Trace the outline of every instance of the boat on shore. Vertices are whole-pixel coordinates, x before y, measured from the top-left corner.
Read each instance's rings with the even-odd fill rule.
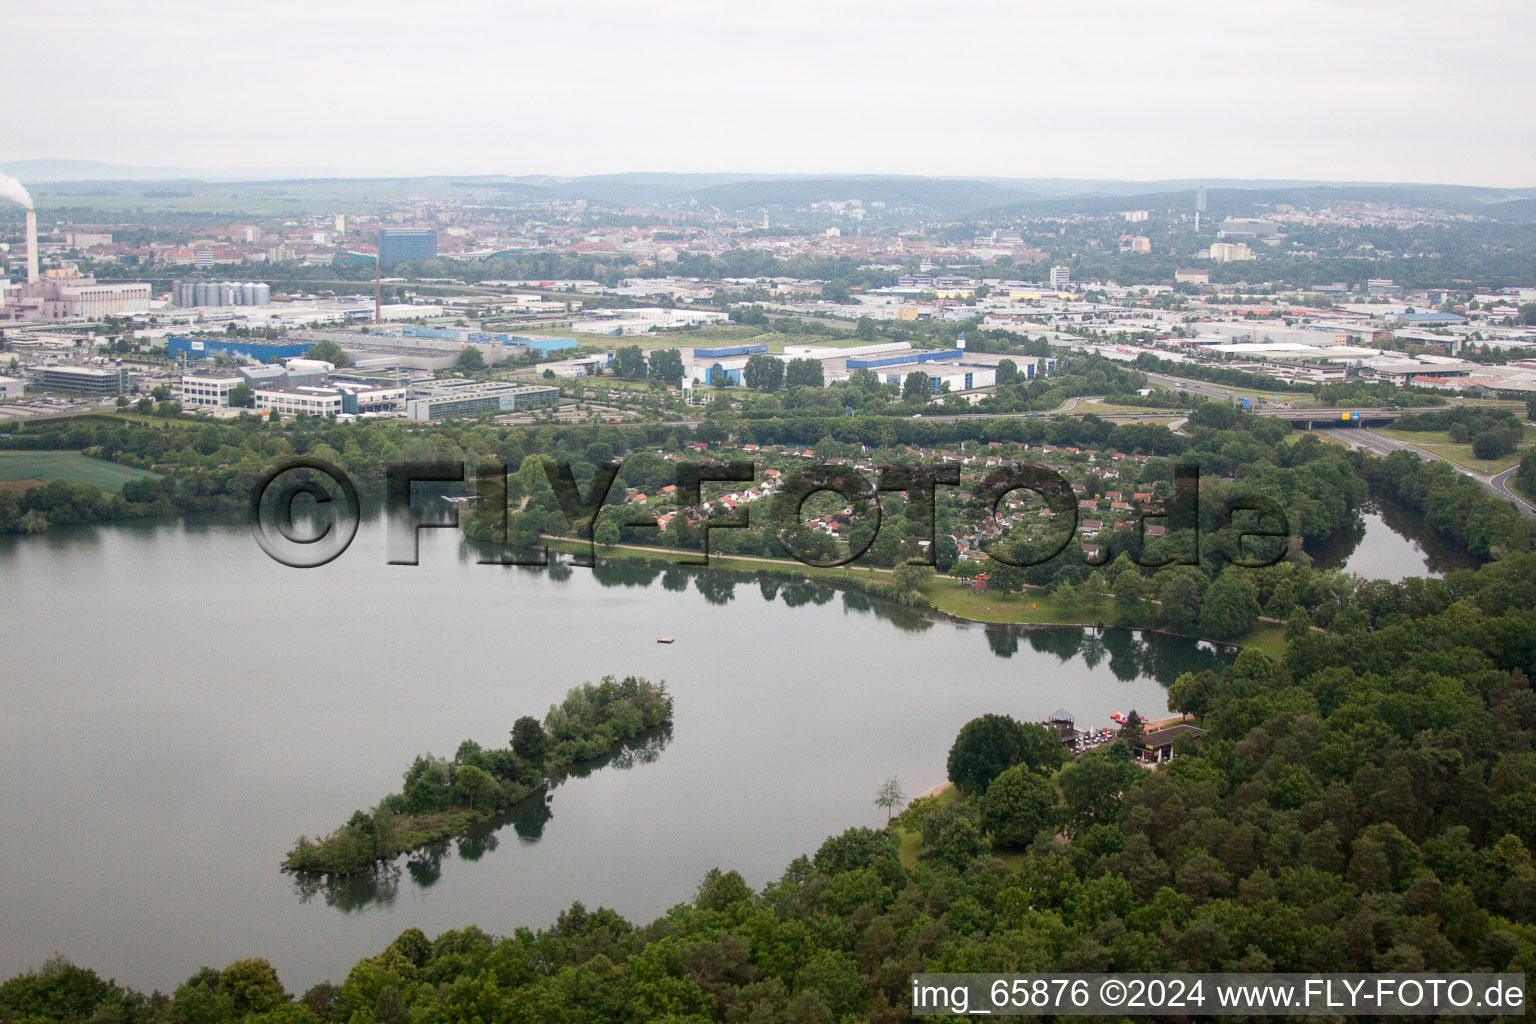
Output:
[[[675,638],[671,636],[662,636],[657,638],[657,643],[662,644],[671,644],[675,642]]]

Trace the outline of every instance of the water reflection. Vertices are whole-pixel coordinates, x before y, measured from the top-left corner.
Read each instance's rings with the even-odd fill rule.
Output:
[[[1363,577],[1396,580],[1406,577],[1439,577],[1458,569],[1476,569],[1480,563],[1477,558],[1430,529],[1421,516],[1400,503],[1375,501],[1362,510],[1359,521],[1349,530],[1325,543],[1308,545],[1305,549],[1318,569],[1342,569]]]
[[[451,851],[460,860],[473,863],[500,847],[499,831],[510,825],[521,844],[538,843],[552,817],[553,790],[573,779],[583,779],[604,768],[625,770],[655,762],[672,738],[672,724],[666,724],[624,741],[609,757],[575,765],[550,778],[546,786],[496,816],[475,826],[463,836],[437,841],[364,872],[351,875],[331,875],[309,872],[294,872],[293,890],[305,905],[319,896],[327,906],[350,914],[376,907],[392,907],[400,893],[402,874],[408,875],[416,891],[424,891],[439,882]]]
[[[1161,633],[1120,628],[1096,628],[989,623],[982,626],[982,635],[995,656],[1006,659],[1016,656],[1025,642],[1032,651],[1052,655],[1063,663],[1079,659],[1091,669],[1104,665],[1121,682],[1150,676],[1166,686],[1184,672],[1219,671],[1235,657],[1236,648]],[[591,571],[594,580],[605,588],[647,587],[658,582],[668,592],[681,593],[692,587],[711,605],[726,606],[741,593],[755,593],[767,602],[781,601],[790,608],[825,605],[840,596],[846,614],[869,615],[908,633],[923,633],[946,617],[930,608],[903,605],[842,584],[833,584],[805,577],[789,578],[772,569],[753,575],[689,566],[660,566],[640,562],[599,558]],[[523,566],[524,572],[548,573],[551,579],[564,582],[572,577],[568,556],[553,552],[549,568]]]

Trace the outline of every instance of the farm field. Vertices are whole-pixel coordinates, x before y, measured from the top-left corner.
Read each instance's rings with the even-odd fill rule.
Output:
[[[119,492],[126,482],[143,477],[157,477],[157,474],[86,456],[77,451],[0,451],[0,485],[25,481],[41,481],[62,480],[70,483],[94,485],[114,493]]]

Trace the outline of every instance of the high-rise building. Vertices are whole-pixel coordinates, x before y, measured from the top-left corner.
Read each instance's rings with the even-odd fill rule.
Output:
[[[1064,265],[1058,265],[1051,268],[1049,276],[1049,282],[1051,287],[1057,289],[1067,288],[1070,284],[1070,268]]]
[[[1254,256],[1249,246],[1243,243],[1232,243],[1218,242],[1211,244],[1209,252],[1209,258],[1218,263],[1253,260]]]
[[[382,265],[407,260],[430,259],[436,257],[438,250],[437,234],[434,230],[411,229],[379,229],[379,258]]]

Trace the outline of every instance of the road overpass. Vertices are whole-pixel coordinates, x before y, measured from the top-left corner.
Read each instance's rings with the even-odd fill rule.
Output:
[[[1353,427],[1391,424],[1406,415],[1439,411],[1444,411],[1448,406],[1396,408],[1339,407],[1327,408],[1288,407],[1283,405],[1264,405],[1250,410],[1260,416],[1283,419],[1302,429]]]

